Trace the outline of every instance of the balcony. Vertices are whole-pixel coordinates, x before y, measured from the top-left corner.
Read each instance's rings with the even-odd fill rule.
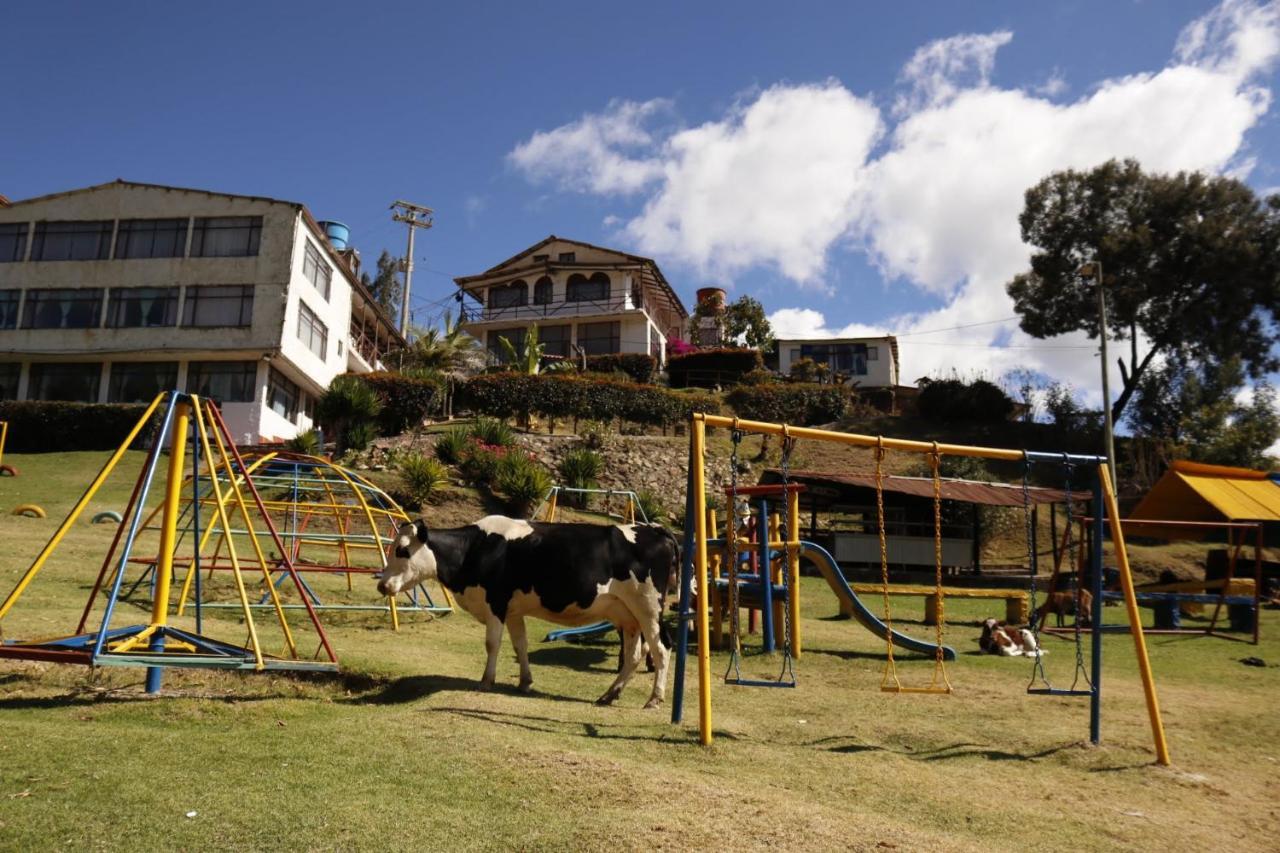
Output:
[[[505,306],[486,306],[480,307],[463,304],[461,318],[464,323],[509,322],[521,322],[587,316],[608,315],[641,309],[643,305],[637,294],[610,297],[602,300],[583,300],[551,302]]]

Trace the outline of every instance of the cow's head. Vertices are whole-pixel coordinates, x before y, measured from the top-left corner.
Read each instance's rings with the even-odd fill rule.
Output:
[[[380,594],[393,596],[426,580],[434,579],[437,575],[437,565],[435,556],[430,547],[426,522],[421,518],[416,521],[406,522],[399,527],[386,566],[379,579],[378,590]]]

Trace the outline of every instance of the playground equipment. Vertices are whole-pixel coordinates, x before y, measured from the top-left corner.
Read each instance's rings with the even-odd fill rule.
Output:
[[[0,421],[0,460],[3,460],[3,454],[7,438],[8,426],[8,421]],[[7,476],[16,477],[18,473],[17,469],[10,465],[4,464],[0,464],[0,476]]]
[[[711,542],[705,521],[706,429],[725,428],[743,434],[780,436],[785,444],[792,440],[810,440],[873,448],[879,454],[889,450],[929,455],[934,472],[941,456],[960,456],[1019,462],[1053,462],[1092,466],[1094,518],[1112,518],[1111,531],[1158,763],[1166,766],[1170,762],[1155,686],[1143,634],[1118,511],[1105,461],[1102,457],[1038,453],[1017,450],[932,443],[828,431],[695,413],[691,416],[686,518],[693,520],[686,531],[679,606],[680,619],[673,694],[672,723],[681,722],[691,621],[696,629],[698,648],[699,733],[702,744],[712,743],[709,596],[701,592],[708,589]],[[1096,637],[1092,649],[1094,679],[1091,692],[1090,737],[1094,743],[1100,742],[1100,680],[1102,644]],[[814,546],[806,547],[793,534],[778,545],[785,550],[788,571],[796,571],[801,552],[818,553]],[[1101,546],[1106,528],[1098,521],[1091,551],[1095,584],[1101,583]],[[947,660],[947,652],[935,643],[927,646],[935,658],[935,686],[946,686],[945,673],[937,659]],[[881,621],[878,627],[889,649],[897,643],[890,624]],[[788,531],[798,531],[797,520],[789,507]],[[1096,624],[1101,603],[1100,594],[1094,600]],[[818,558],[817,564],[835,561],[828,556]],[[846,592],[851,603],[857,601],[851,588]],[[941,595],[940,582],[935,584],[935,594]],[[827,565],[827,571],[838,572],[838,567]],[[695,601],[692,590],[700,591]]]
[[[102,666],[146,666],[146,691],[159,692],[163,667],[269,670],[337,671],[337,658],[309,600],[303,596],[306,619],[293,626],[271,580],[262,541],[264,537],[276,550],[273,566],[286,573],[300,593],[304,585],[264,503],[215,406],[194,395],[172,390],[156,397],[71,510],[0,607],[0,623],[9,614],[129,448],[158,411],[163,414],[120,524],[105,556],[76,627],[70,635],[49,639],[0,641],[0,657]],[[236,630],[247,630],[247,641],[242,645],[206,636],[208,623],[197,591],[194,619],[183,619],[173,611],[172,594],[179,536],[180,503],[184,483],[198,497],[206,483],[214,491],[213,512],[200,516],[200,500],[194,500],[192,531],[231,530],[231,518],[238,516],[246,528],[262,531],[247,538],[257,563],[242,562],[233,537],[227,536],[227,554],[243,620]],[[152,538],[141,527],[151,489],[164,490],[155,556],[143,561],[150,578],[149,621],[120,627],[113,621],[129,596],[121,592],[135,558]],[[249,601],[246,583],[250,564],[260,570],[270,595],[275,622],[258,625]],[[317,642],[313,655],[305,657],[301,643],[308,630]],[[190,557],[190,570],[199,585],[201,557],[197,548]],[[157,478],[158,463],[167,444],[169,456],[166,475]],[[97,604],[103,605],[97,630],[88,629]],[[183,476],[188,449],[192,459],[192,476],[186,481]],[[284,651],[270,656],[264,648],[278,641]]]
[[[532,517],[551,523],[555,522],[561,495],[605,495],[605,507],[601,514],[611,518],[620,518],[623,524],[635,524],[638,517],[643,524],[649,522],[637,494],[629,490],[582,488],[553,485],[533,512]],[[623,500],[621,511],[615,514],[612,510],[614,497]]]
[[[410,518],[385,492],[354,471],[318,457],[280,451],[244,456],[244,470],[238,477],[250,476],[301,580],[301,593],[316,611],[369,611],[389,613],[393,627],[398,629],[401,612],[451,613],[453,600],[442,586],[442,603],[437,603],[423,584],[405,591],[400,602],[388,597],[384,603],[334,600],[345,593],[333,583],[324,589],[316,577],[344,577],[346,594],[353,592],[352,576],[380,574],[386,564],[386,553],[399,525]],[[205,477],[197,490],[189,477],[182,490],[187,496],[179,512],[179,541],[185,550],[180,564],[190,566],[194,552],[199,551],[206,582],[201,590],[193,571],[188,571],[181,586],[177,613],[184,614],[194,593],[197,604],[207,608],[237,608],[241,605],[204,594],[216,573],[233,569],[227,550],[228,537],[244,542],[251,536],[247,527],[197,529],[200,516],[208,517],[234,495],[226,472],[220,472],[217,491],[211,479]],[[272,576],[275,588],[282,589],[289,577],[272,553],[264,567],[242,557],[238,562]],[[267,589],[249,606],[263,610],[275,606]],[[143,521],[142,530],[156,530],[160,521],[158,508]],[[303,609],[302,602],[282,602],[286,610]],[[139,556],[133,562],[154,567],[154,559]],[[145,573],[134,586],[150,578]]]
[[[40,506],[36,504],[22,504],[11,510],[11,515],[18,516],[25,516],[42,519],[47,517],[46,511]]]
[[[93,516],[91,520],[91,524],[98,524],[107,521],[112,521],[118,524],[122,523],[123,519],[122,515],[116,511],[106,510],[98,513]]]

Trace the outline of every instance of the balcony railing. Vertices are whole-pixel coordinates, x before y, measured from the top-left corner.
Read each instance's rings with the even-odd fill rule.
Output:
[[[386,342],[379,342],[367,333],[368,330],[353,322],[350,327],[350,346],[354,347],[357,351],[374,369],[382,359],[387,348]]]
[[[536,304],[527,304],[499,307],[489,306],[477,307],[462,305],[462,322],[524,321],[554,318],[612,314],[642,308],[642,302],[637,295],[623,295],[601,300],[562,301]]]

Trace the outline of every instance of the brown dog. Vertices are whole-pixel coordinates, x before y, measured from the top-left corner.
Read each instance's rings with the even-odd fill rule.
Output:
[[[1048,593],[1045,600],[1036,610],[1031,623],[1038,626],[1038,630],[1043,630],[1048,613],[1053,613],[1056,618],[1056,627],[1063,627],[1063,618],[1064,614],[1075,612],[1076,604],[1076,591],[1056,591]],[[1077,616],[1080,625],[1085,626],[1089,625],[1093,599],[1092,593],[1087,590],[1079,590],[1080,612]]]

